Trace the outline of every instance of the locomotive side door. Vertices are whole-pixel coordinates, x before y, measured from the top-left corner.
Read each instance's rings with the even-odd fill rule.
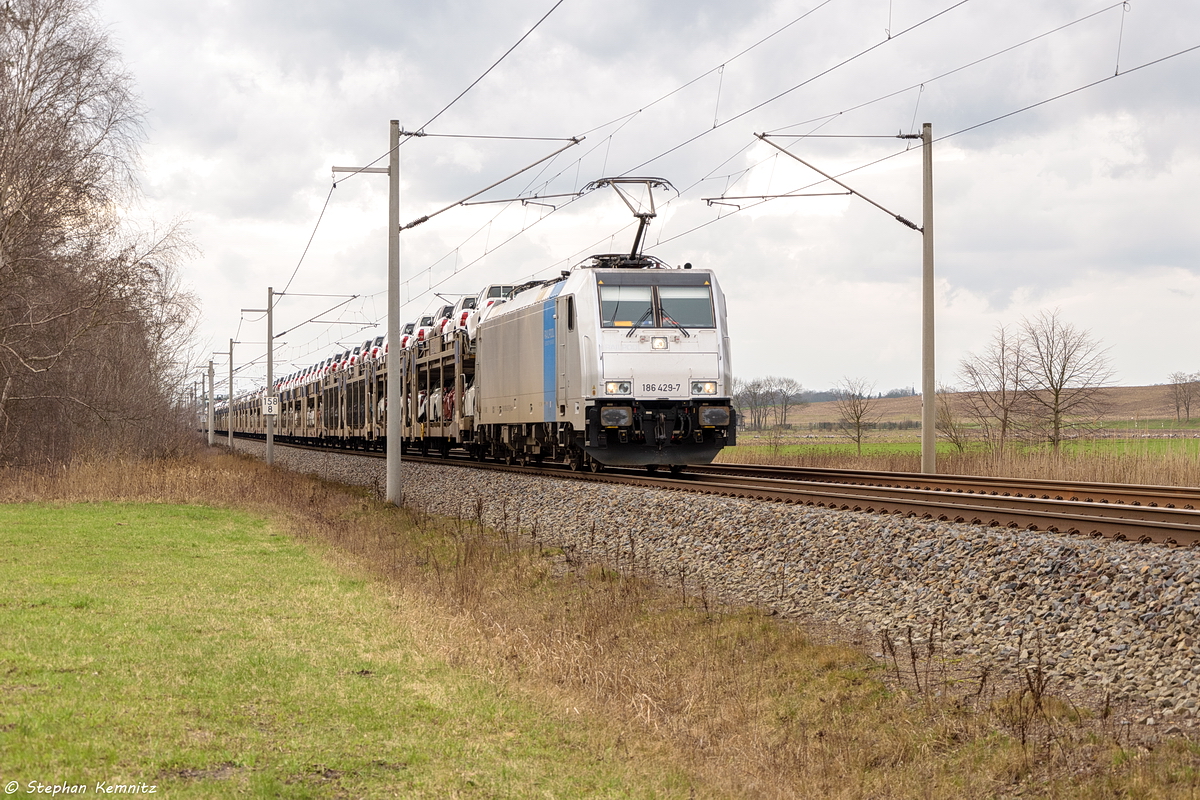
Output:
[[[574,294],[557,297],[556,319],[556,335],[559,350],[557,358],[558,374],[556,397],[556,419],[561,422],[568,421],[580,427],[583,421],[582,409],[577,411],[572,398],[578,398],[583,393],[580,384],[582,379],[578,312]]]

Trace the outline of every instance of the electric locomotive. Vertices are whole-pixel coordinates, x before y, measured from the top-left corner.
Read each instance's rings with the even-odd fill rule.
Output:
[[[472,418],[473,452],[510,459],[562,460],[574,467],[604,465],[669,467],[711,462],[723,446],[735,444],[736,420],[731,398],[730,350],[723,295],[713,271],[672,267],[651,256],[600,255],[555,279],[523,287],[480,324],[475,349],[475,379],[465,410]]]

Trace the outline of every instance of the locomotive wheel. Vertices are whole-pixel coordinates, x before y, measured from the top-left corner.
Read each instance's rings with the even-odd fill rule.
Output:
[[[577,472],[581,470],[582,466],[582,454],[577,453],[573,453],[568,456],[567,464],[570,471]]]
[[[441,442],[439,450],[440,457],[444,459],[449,457],[449,453],[451,448],[451,444],[448,438]]]

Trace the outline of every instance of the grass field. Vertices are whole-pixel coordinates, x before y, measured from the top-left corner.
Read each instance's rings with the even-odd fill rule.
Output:
[[[81,464],[55,472],[0,475],[0,581],[0,784],[31,785],[155,785],[167,797],[711,797],[792,798],[1195,797],[1200,790],[1200,746],[1186,738],[1140,739],[1116,719],[1005,685],[979,679],[978,664],[947,664],[943,653],[916,653],[892,666],[869,657],[859,631],[812,630],[748,609],[723,606],[700,587],[658,586],[605,565],[583,565],[511,528],[490,531],[471,519],[444,519],[383,504],[364,493],[222,454],[171,462]]]
[[[991,453],[981,441],[971,441],[963,453],[940,437],[936,445],[938,473],[1200,487],[1200,417],[1177,420],[1169,386],[1113,387],[1106,390],[1107,411],[1099,421],[1099,429],[1077,440],[1063,442],[1060,454],[1045,446],[1028,446],[1013,442],[1004,453]],[[918,423],[922,414],[920,396],[877,399],[871,413],[892,428],[867,431],[859,457],[853,442],[835,431],[838,412],[833,402],[816,403],[792,408],[787,430],[739,431],[738,446],[724,450],[719,461],[906,472],[920,472],[920,428],[899,426]],[[980,435],[967,426],[967,438]]]
[[[1200,487],[1200,439],[1186,432],[1129,436],[1109,431],[1106,435],[1064,442],[1057,454],[1048,445],[1030,446],[1014,444],[1001,453],[992,452],[980,442],[971,443],[961,452],[947,441],[939,440],[936,445],[938,473],[1134,484]],[[833,468],[909,472],[921,472],[919,431],[871,431],[863,443],[861,456],[852,441],[825,433],[819,435],[796,432],[740,432],[737,446],[723,450],[718,457],[719,462],[773,464],[820,468]]]
[[[635,776],[615,754],[590,748],[575,725],[549,720],[544,711],[510,696],[499,686],[427,656],[406,633],[381,585],[339,573],[259,517],[234,511],[185,506],[101,505],[0,505],[0,783],[18,782],[21,795],[36,784],[97,786],[152,785],[168,797],[449,796],[649,796],[684,791],[688,784],[668,774]]]

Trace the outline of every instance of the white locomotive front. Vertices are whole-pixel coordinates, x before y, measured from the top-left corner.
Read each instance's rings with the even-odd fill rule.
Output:
[[[583,465],[664,466],[710,463],[723,446],[735,444],[736,417],[731,404],[731,366],[724,297],[714,274],[708,270],[673,268],[650,256],[599,256],[554,280],[526,286],[480,324],[476,344],[473,428],[476,452],[506,458],[563,460],[577,468]]]

